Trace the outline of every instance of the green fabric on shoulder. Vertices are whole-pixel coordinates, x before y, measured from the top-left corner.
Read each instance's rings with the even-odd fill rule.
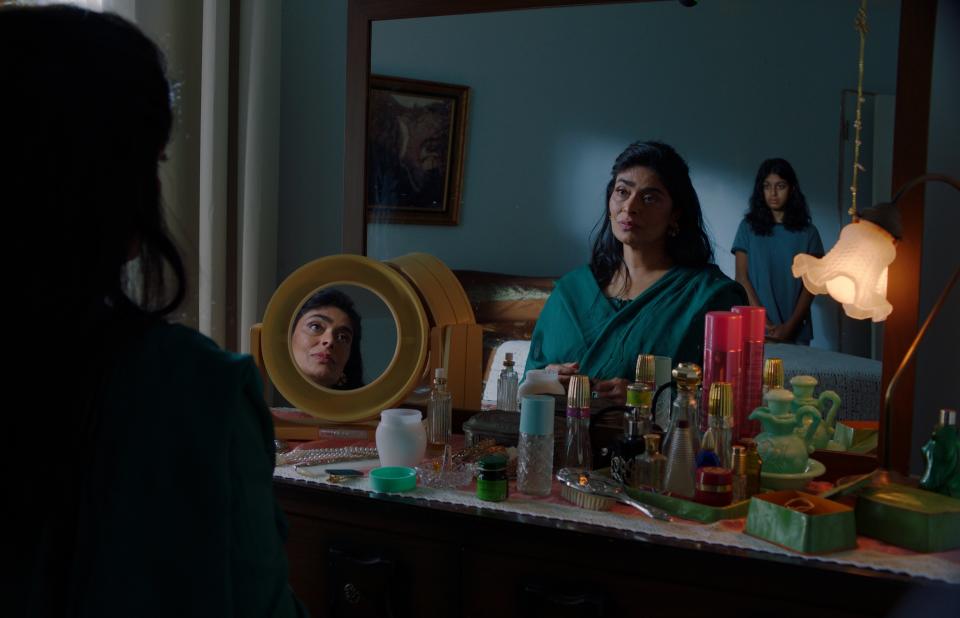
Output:
[[[245,616],[294,616],[306,613],[289,588],[285,551],[286,523],[273,495],[272,474],[274,463],[273,427],[256,368],[249,356],[223,352],[213,341],[186,327],[159,323],[122,349],[103,386],[101,413],[81,519],[80,546],[73,581],[78,582],[76,604],[86,616],[222,615]]]
[[[579,268],[562,277],[544,307],[533,334],[525,370],[540,369],[551,363],[580,362],[580,372],[596,379],[626,378],[633,380],[637,355],[643,353],[670,356],[673,366],[680,362],[703,363],[703,336],[704,316],[708,311],[728,310],[733,306],[747,304],[746,294],[741,286],[723,274],[717,266],[709,265],[703,268],[674,267],[640,295],[619,308],[603,294],[588,266]]]

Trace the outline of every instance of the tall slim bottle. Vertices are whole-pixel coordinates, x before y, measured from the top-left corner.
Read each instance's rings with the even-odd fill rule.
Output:
[[[678,496],[692,499],[695,493],[695,453],[692,440],[692,429],[687,420],[679,420],[675,428],[666,457],[666,466],[664,484],[664,490]]]
[[[732,465],[732,455],[733,437],[735,429],[734,400],[732,384],[726,382],[715,382],[710,386],[709,399],[709,430],[713,433],[716,443],[715,449],[720,462],[721,467],[730,469]]]
[[[644,434],[649,433],[651,427],[649,402],[652,394],[648,386],[637,381],[627,386],[627,403],[628,409],[624,414],[624,436],[614,446],[610,464],[612,476],[617,480],[629,486],[634,486],[636,479],[636,457],[643,453],[645,445]]]
[[[728,311],[711,311],[705,315],[704,356],[702,405],[704,410],[708,410],[709,390],[712,383],[720,381],[731,383],[733,392],[733,401],[737,400],[740,384],[742,345],[742,331],[743,319],[741,315]],[[700,427],[701,432],[707,429],[707,419],[705,415],[701,420]]]
[[[445,444],[449,442],[451,434],[451,395],[447,390],[446,368],[435,368],[435,377],[428,404],[427,431],[427,436],[429,444]]]
[[[504,411],[519,411],[517,396],[518,386],[518,375],[514,368],[513,353],[507,352],[503,364],[503,368],[500,373],[497,392],[497,409]]]
[[[762,395],[764,360],[764,349],[766,312],[763,307],[735,306],[731,310],[743,317],[741,368],[741,385],[739,397],[736,402],[736,419],[735,438],[754,437],[760,430],[760,422],[747,419],[754,409],[763,405]]]
[[[584,375],[573,375],[570,379],[566,412],[566,420],[567,424],[565,446],[564,467],[582,471],[589,471],[592,466],[592,454],[589,431],[590,423],[590,388],[589,377]]]
[[[669,448],[676,425],[681,420],[686,420],[692,429],[691,434],[695,453],[699,449],[700,433],[696,428],[700,425],[699,399],[698,388],[700,384],[702,372],[700,366],[694,363],[682,362],[673,369],[672,374],[677,386],[677,394],[672,406],[670,421],[666,434],[663,448],[663,452],[669,452]]]

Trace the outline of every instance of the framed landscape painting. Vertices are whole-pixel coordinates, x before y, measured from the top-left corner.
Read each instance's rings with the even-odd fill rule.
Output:
[[[367,127],[367,160],[366,215],[368,223],[396,223],[456,225],[459,221],[469,87],[393,77],[371,75]]]

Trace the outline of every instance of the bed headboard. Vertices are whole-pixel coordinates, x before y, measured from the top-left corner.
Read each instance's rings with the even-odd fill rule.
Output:
[[[466,292],[475,315],[476,323],[483,328],[483,375],[488,376],[494,350],[505,341],[516,340],[529,340],[540,313],[555,284],[556,277],[527,276],[468,270],[455,270],[454,273]],[[522,374],[523,368],[518,366],[518,371]]]

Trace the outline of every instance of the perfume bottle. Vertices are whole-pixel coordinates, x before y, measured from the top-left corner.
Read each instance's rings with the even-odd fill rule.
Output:
[[[626,404],[630,409],[629,411],[632,415],[638,426],[639,435],[642,443],[642,436],[652,431],[653,422],[652,403],[654,389],[650,384],[638,381],[628,385]]]
[[[629,486],[637,486],[636,457],[643,453],[645,446],[644,435],[650,432],[652,424],[651,413],[652,390],[648,385],[637,382],[628,385],[627,390],[626,402],[628,409],[623,416],[623,423],[624,433],[623,438],[614,444],[610,465],[612,476],[617,480]]]
[[[761,485],[762,460],[759,454],[757,443],[755,439],[743,439],[739,442],[744,445],[746,449],[745,460],[745,471],[747,478],[746,482],[747,486],[747,495],[752,496],[760,493]]]
[[[735,426],[734,407],[734,389],[731,383],[717,381],[710,386],[709,399],[709,429],[712,433],[715,441],[715,449],[720,461],[720,467],[730,469],[732,462],[732,452],[733,434]]]
[[[514,368],[513,353],[507,352],[503,364],[503,368],[500,373],[497,391],[497,409],[504,411],[519,411],[517,396],[518,384],[518,375]]]
[[[679,420],[674,430],[666,457],[667,461],[666,466],[664,484],[664,490],[676,496],[688,498],[693,498],[695,491],[694,480],[695,468],[695,454],[692,437],[692,430],[688,420]]]
[[[546,395],[524,396],[521,406],[518,451],[517,476],[517,489],[524,494],[539,496],[549,495],[551,491],[554,447],[554,397]]]
[[[660,434],[651,433],[644,435],[645,446],[643,454],[637,459],[637,485],[649,488],[659,492],[663,492],[667,460],[665,456],[660,452]]]
[[[652,354],[639,354],[637,360],[635,368],[635,382],[645,384],[650,387],[651,391],[656,390],[656,357]]]
[[[427,412],[428,416],[428,423],[427,436],[429,444],[445,444],[449,441],[451,434],[451,395],[447,390],[446,368],[439,367],[435,369],[434,385],[430,393]]]
[[[738,502],[750,498],[747,470],[747,448],[741,445],[733,445],[732,464],[732,498],[733,502]]]
[[[702,405],[708,409],[710,386],[715,382],[730,382],[733,393],[733,402],[737,400],[741,379],[742,333],[743,319],[741,315],[727,311],[710,311],[705,315],[704,330],[704,356]],[[700,432],[707,430],[707,418],[700,418]]]
[[[592,450],[589,433],[590,421],[590,388],[589,377],[584,375],[573,375],[570,379],[566,412],[566,435],[565,444],[564,467],[580,471],[590,471],[592,464]]]
[[[764,363],[762,383],[762,398],[765,402],[767,393],[771,390],[778,389],[783,389],[785,384],[782,359],[778,358],[767,358]]]
[[[700,424],[698,388],[701,380],[701,368],[693,363],[679,363],[672,373],[677,386],[677,394],[672,405],[672,409],[663,448],[665,452],[669,452],[669,448],[676,425],[681,420],[687,421],[690,427],[697,428]],[[698,431],[695,429],[691,432],[693,440],[693,446],[695,453],[699,448],[700,436]]]

